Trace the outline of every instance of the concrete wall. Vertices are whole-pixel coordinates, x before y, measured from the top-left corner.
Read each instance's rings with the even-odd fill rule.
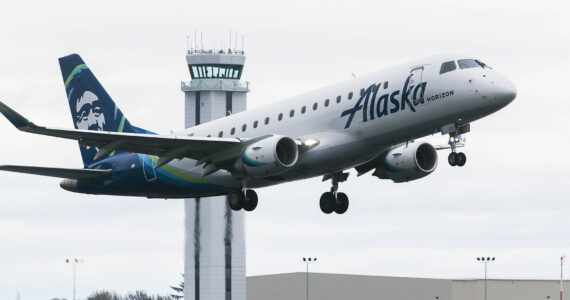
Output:
[[[386,277],[351,275],[332,274],[310,273],[309,278],[310,291],[309,298],[313,300],[344,300],[348,299],[403,300],[422,300],[439,298],[440,299],[450,299],[452,291],[452,282],[448,280]],[[292,273],[286,274],[247,277],[247,300],[253,300],[271,299],[278,300],[306,299],[306,273]]]
[[[309,278],[310,291],[309,299],[314,300],[366,300],[370,299],[384,300],[484,300],[484,281],[480,279],[470,279],[462,280],[392,277],[310,273]],[[247,300],[263,300],[268,299],[279,300],[306,299],[306,273],[290,273],[282,274],[247,277]],[[494,300],[555,300],[559,299],[559,280],[496,280],[487,280],[487,300]]]
[[[524,299],[534,300],[559,299],[559,280],[487,280],[487,300]],[[453,280],[453,300],[484,300],[484,280]]]

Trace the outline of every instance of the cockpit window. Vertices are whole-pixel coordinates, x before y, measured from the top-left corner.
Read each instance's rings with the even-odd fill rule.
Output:
[[[450,62],[445,62],[441,65],[440,74],[446,73],[454,70],[457,68],[455,62],[453,61],[448,61]]]
[[[458,62],[460,69],[475,68],[479,67],[483,68],[487,67],[485,64],[477,60],[471,59],[464,59],[462,60],[458,60]]]

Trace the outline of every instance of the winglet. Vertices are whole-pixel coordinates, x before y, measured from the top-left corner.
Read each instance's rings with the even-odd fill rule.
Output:
[[[0,101],[0,113],[2,113],[13,125],[19,129],[32,125],[34,125],[33,123],[24,117],[19,114],[15,111]]]

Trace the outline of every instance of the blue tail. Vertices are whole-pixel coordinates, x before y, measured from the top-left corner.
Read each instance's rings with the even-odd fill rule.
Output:
[[[94,75],[89,69],[78,54],[72,54],[59,59],[60,66],[74,125],[76,129],[118,132],[141,133],[150,133],[148,131],[132,126]],[[91,165],[97,152],[95,147],[80,146],[82,157],[85,166]],[[111,153],[110,156],[115,155],[115,153]]]

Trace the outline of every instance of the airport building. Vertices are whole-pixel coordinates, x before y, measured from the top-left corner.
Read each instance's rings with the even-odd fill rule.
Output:
[[[308,299],[313,300],[438,300],[485,300],[484,279],[438,279],[374,276],[315,273],[309,273],[309,292]],[[247,300],[298,300],[307,299],[307,273],[292,273],[247,277]],[[499,279],[487,279],[487,300],[560,300],[560,280],[554,280]]]

